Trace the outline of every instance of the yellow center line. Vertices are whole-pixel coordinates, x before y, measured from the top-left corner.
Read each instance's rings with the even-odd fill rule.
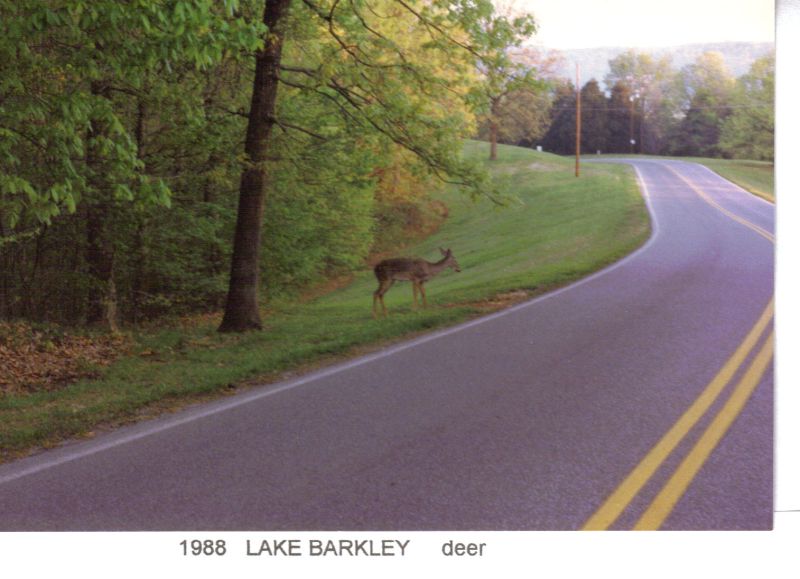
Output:
[[[770,335],[742,378],[731,396],[695,445],[635,525],[633,530],[656,530],[662,525],[699,471],[743,409],[765,372],[774,353],[774,330]]]
[[[698,397],[670,429],[640,462],[601,506],[587,521],[581,529],[585,530],[604,530],[612,525],[665,460],[708,410],[748,356],[772,318],[774,311],[774,298],[769,303],[756,323],[734,353]]]
[[[678,445],[706,413],[747,358],[759,340],[774,314],[774,297],[762,313],[759,319],[733,354],[699,396],[670,429],[630,473],[582,527],[583,530],[604,530],[611,526]],[[648,528],[656,522],[659,527],[663,520],[657,517],[667,509],[664,519],[691,482],[708,455],[698,463],[701,454],[698,450],[691,464],[683,467],[681,478],[669,486],[669,490],[662,490],[663,497],[649,507],[647,518],[643,515],[636,528]],[[710,196],[671,167],[666,167],[687,185],[707,203],[735,221],[745,226],[774,243],[774,235],[728,210],[715,201]],[[771,345],[769,356],[765,353],[766,345],[759,353],[742,381],[753,375],[752,371],[757,362],[765,367],[771,356]],[[724,408],[712,423],[718,425]],[[738,412],[730,420],[726,430],[737,416]],[[706,442],[714,440],[714,436],[708,435]],[[773,339],[771,335],[767,343],[772,344]],[[716,443],[708,449],[709,455]],[[691,469],[697,464],[697,470]]]
[[[707,203],[735,221],[754,231],[774,243],[775,239],[774,235],[762,228],[728,210],[711,198],[708,194],[671,167],[666,167],[694,191]]]

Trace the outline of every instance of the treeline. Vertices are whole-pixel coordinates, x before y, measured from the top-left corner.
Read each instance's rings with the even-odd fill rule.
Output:
[[[554,60],[520,46],[537,31],[531,15],[497,12],[490,0],[63,0],[0,0],[0,317],[107,327],[184,313],[225,308],[222,330],[237,331],[261,327],[258,307],[263,298],[292,292],[361,267],[372,252],[393,251],[413,234],[433,227],[446,211],[431,201],[430,193],[445,185],[457,185],[474,195],[494,195],[484,167],[461,159],[462,140],[471,137],[573,153],[575,87],[553,78]],[[718,56],[711,54],[679,73],[647,55],[630,53],[613,60],[607,95],[594,80],[583,87],[583,151],[630,152],[632,134],[636,152],[771,158],[773,59],[762,59],[742,79],[731,79]]]
[[[604,80],[605,89],[595,78],[581,86],[581,148],[584,153],[623,153],[734,158],[772,161],[774,157],[774,54],[756,60],[745,75],[735,79],[729,72],[720,53],[708,52],[698,57],[694,63],[679,70],[673,68],[668,57],[655,58],[646,53],[630,51],[609,61],[610,72]],[[529,131],[522,137],[513,130],[533,114],[526,111],[527,117],[511,111],[500,124],[509,128],[500,131],[502,142],[526,146],[541,145],[544,150],[561,154],[574,154],[576,141],[576,86],[569,81],[552,78],[549,92],[538,95],[537,124],[528,123]],[[505,106],[510,111],[530,107],[531,95],[511,95]]]
[[[429,202],[429,192],[452,182],[476,194],[486,190],[484,170],[465,163],[460,155],[463,139],[474,135],[476,119],[489,114],[489,95],[509,78],[533,78],[532,71],[510,61],[506,52],[536,31],[532,16],[497,14],[489,0],[137,0],[129,3],[112,0],[0,0],[0,317],[115,327],[161,316],[226,307],[224,329],[238,331],[260,326],[258,303],[265,288],[267,296],[290,292],[361,266],[371,251],[389,250],[441,218],[442,209]]]

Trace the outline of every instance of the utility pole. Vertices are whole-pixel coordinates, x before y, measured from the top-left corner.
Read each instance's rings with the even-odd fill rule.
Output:
[[[580,156],[581,134],[581,96],[579,63],[576,62],[576,89],[577,93],[576,104],[576,153],[575,176],[580,177]]]

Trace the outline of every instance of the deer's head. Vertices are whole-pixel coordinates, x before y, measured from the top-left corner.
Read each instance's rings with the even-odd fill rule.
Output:
[[[440,247],[440,251],[445,259],[445,264],[453,269],[457,272],[460,272],[461,270],[459,265],[450,249],[444,249]]]

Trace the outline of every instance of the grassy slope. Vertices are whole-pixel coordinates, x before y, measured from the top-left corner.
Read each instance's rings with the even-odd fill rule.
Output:
[[[463,273],[448,271],[428,284],[429,309],[412,311],[410,285],[398,283],[385,297],[391,313],[388,319],[372,320],[371,302],[376,283],[368,267],[356,275],[352,284],[306,303],[284,301],[272,304],[265,313],[266,331],[233,336],[216,334],[217,320],[210,318],[206,323],[137,335],[137,351],[109,367],[101,379],[79,383],[57,392],[0,398],[0,458],[18,455],[38,445],[50,446],[67,437],[88,436],[99,426],[117,425],[191,402],[235,392],[245,385],[270,381],[430,329],[455,323],[567,283],[613,262],[642,244],[649,235],[649,220],[630,168],[619,165],[585,166],[580,179],[575,179],[571,160],[515,147],[500,147],[500,160],[492,165],[496,178],[519,199],[508,209],[497,208],[485,199],[474,203],[451,190],[441,196],[450,209],[450,217],[436,234],[404,253],[438,259],[437,246],[452,247]],[[471,142],[466,145],[467,155],[488,156],[486,144]]]

